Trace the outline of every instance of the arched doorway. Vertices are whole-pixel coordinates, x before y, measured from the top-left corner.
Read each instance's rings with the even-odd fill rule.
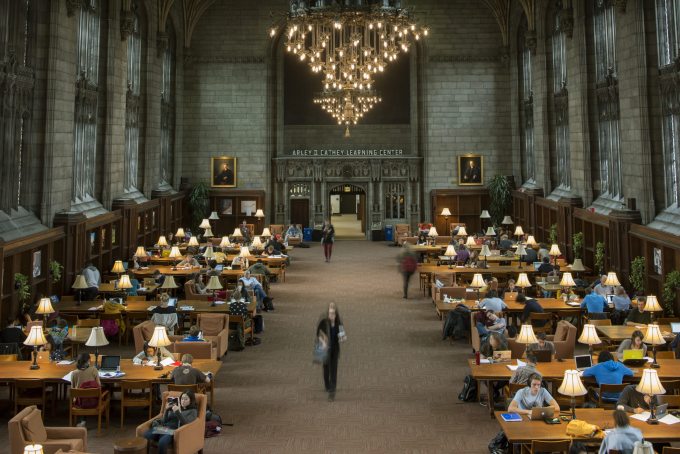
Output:
[[[331,222],[334,226],[337,239],[366,239],[366,192],[361,186],[346,183],[342,183],[331,187],[329,191],[329,201],[328,205],[331,218]]]

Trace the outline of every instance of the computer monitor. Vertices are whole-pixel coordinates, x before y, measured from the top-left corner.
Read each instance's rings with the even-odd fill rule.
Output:
[[[582,371],[592,366],[592,359],[590,355],[578,355],[574,357],[576,368],[576,370]]]
[[[116,371],[120,364],[120,356],[114,355],[103,355],[101,359],[101,363],[100,370],[103,371]]]

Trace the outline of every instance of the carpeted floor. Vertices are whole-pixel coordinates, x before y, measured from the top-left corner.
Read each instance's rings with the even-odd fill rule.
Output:
[[[336,239],[347,240],[345,239],[361,240],[366,238],[365,234],[361,231],[361,222],[357,218],[357,214],[346,214],[342,215],[333,215],[331,221],[335,230]]]
[[[343,452],[361,453],[368,452],[487,452],[487,443],[499,429],[497,423],[490,419],[486,408],[476,403],[462,403],[456,399],[468,370],[465,363],[470,351],[466,343],[441,342],[441,322],[436,319],[432,303],[419,292],[417,276],[412,277],[411,299],[401,299],[401,276],[397,273],[396,259],[399,249],[368,241],[341,241],[336,244],[332,261],[325,264],[321,247],[313,243],[310,249],[295,249],[286,282],[273,284],[272,289],[276,311],[265,315],[265,332],[260,335],[262,344],[239,352],[229,352],[218,376],[215,411],[234,427],[225,426],[222,436],[206,440],[205,453],[286,452],[294,453]],[[324,390],[320,367],[311,363],[315,327],[320,315],[331,301],[337,302],[349,340],[342,346],[336,402],[328,402]],[[119,411],[114,403],[111,428],[97,436],[90,421],[89,442],[91,452],[112,452],[112,440],[132,435],[136,425],[145,418],[142,411],[129,410],[124,429],[119,429]],[[48,418],[47,425],[65,424],[66,417]],[[5,415],[5,423],[0,424],[0,440],[7,439]]]

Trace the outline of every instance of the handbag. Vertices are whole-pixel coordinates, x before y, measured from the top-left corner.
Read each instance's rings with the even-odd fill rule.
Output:
[[[328,344],[317,339],[314,346],[313,357],[313,362],[316,364],[325,364],[328,360]]]

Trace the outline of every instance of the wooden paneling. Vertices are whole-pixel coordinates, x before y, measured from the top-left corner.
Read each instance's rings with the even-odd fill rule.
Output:
[[[268,214],[265,205],[265,191],[257,190],[250,191],[246,190],[218,189],[212,188],[209,193],[210,201],[210,209],[217,212],[220,219],[212,222],[214,236],[221,236],[231,234],[237,226],[245,219],[246,223],[255,225],[255,234],[260,234],[265,225],[270,225],[264,220],[259,220],[254,216],[257,209],[262,209],[266,215]],[[241,211],[243,202],[256,202],[250,216]],[[231,211],[225,209],[227,203],[231,205]]]
[[[583,264],[595,271],[595,252],[596,244],[601,241],[605,243],[605,262],[604,264],[605,270],[609,268],[608,251],[609,253],[609,220],[607,216],[595,213],[593,211],[580,208],[574,209],[573,229],[573,233],[584,232]]]
[[[480,217],[481,211],[488,208],[488,192],[485,187],[478,189],[455,189],[435,190],[431,191],[431,203],[432,209],[431,218],[440,235],[448,235],[450,232],[447,227],[445,217],[440,214],[443,208],[449,208],[452,214],[448,219],[448,223],[462,223],[466,224],[466,229],[469,234],[482,231],[481,221]]]

